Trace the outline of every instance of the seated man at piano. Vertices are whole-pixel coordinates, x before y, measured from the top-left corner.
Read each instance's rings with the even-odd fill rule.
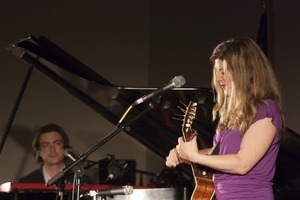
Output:
[[[69,138],[64,129],[59,126],[60,125],[50,123],[43,126],[40,129],[33,139],[32,146],[35,156],[36,161],[41,165],[41,167],[33,171],[27,175],[19,179],[19,182],[36,183],[46,183],[53,177],[60,172],[65,167],[65,163],[67,159],[65,155],[65,150],[71,148],[69,142]],[[91,184],[93,183],[90,177],[84,174],[81,178],[81,183]],[[75,176],[69,176],[65,177],[65,183],[72,183]]]

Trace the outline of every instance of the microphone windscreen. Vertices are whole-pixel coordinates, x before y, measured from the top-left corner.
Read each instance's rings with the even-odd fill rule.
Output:
[[[64,151],[64,155],[67,156],[71,153],[72,153],[72,149],[68,148],[67,147]]]
[[[181,75],[177,76],[176,76],[172,79],[171,83],[172,81],[174,83],[174,87],[178,88],[176,87],[181,87],[186,83],[185,78]]]
[[[124,186],[123,187],[125,196],[126,195],[131,195],[133,192],[133,187],[128,185]]]

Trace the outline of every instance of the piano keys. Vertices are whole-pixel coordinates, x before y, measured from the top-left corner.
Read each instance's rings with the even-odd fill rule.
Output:
[[[56,186],[45,186],[45,184],[39,183],[20,183],[16,182],[14,183],[8,183],[2,184],[0,194],[0,199],[15,200],[42,200],[53,200],[57,199],[58,192]],[[133,190],[131,194],[127,195],[120,194],[111,196],[107,196],[106,199],[117,200],[151,200],[155,199],[174,200],[185,200],[190,198],[190,191],[186,188],[157,188],[145,186],[132,186]],[[113,191],[120,188],[120,186],[112,185],[104,185],[94,184],[92,185],[84,184],[80,186],[80,193],[81,199],[93,199],[96,195],[96,199],[101,199],[97,193],[103,191]],[[64,188],[64,194],[63,199],[71,199],[71,194],[73,190],[73,184],[66,184]],[[90,191],[95,191],[94,196],[88,195],[93,193]]]

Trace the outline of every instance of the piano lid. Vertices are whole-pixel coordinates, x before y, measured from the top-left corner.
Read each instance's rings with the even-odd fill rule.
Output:
[[[157,89],[155,88],[138,88],[120,87],[113,84],[79,61],[45,37],[41,36],[37,37],[30,35],[28,37],[20,39],[9,45],[6,49],[14,55],[27,63],[62,87],[75,97],[79,99],[98,113],[102,115],[112,123],[117,124],[120,119],[128,108],[135,100]],[[181,125],[182,121],[173,118],[182,119],[183,113],[180,108],[184,108],[184,104],[188,105],[189,101],[196,101],[198,104],[196,118],[193,123],[193,127],[200,133],[198,139],[198,144],[200,148],[206,147],[211,145],[213,134],[213,128],[211,112],[213,105],[213,94],[211,89],[205,88],[176,88],[164,93],[159,100],[156,106],[148,111],[128,127],[123,130],[163,158],[168,154],[169,150],[177,144],[177,139],[181,135]],[[134,107],[129,112],[124,121],[129,121],[143,111],[149,107],[149,101]],[[182,167],[185,172],[190,174],[190,168]]]

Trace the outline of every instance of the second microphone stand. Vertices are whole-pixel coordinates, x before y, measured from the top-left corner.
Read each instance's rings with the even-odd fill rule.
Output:
[[[145,109],[131,120],[123,125],[119,124],[118,125],[114,130],[107,135],[95,145],[90,148],[87,152],[80,155],[74,162],[67,166],[60,172],[57,174],[46,183],[46,186],[50,186],[54,184],[59,184],[61,179],[69,172],[75,168],[76,166],[80,166],[79,163],[81,163],[85,161],[89,155],[96,151],[98,149],[115,136],[120,132],[130,125],[136,120],[146,113],[149,110],[155,108],[156,105],[159,104],[160,100],[160,96],[158,96],[151,102],[148,105]],[[77,188],[78,192],[80,191],[79,186]],[[79,197],[79,193],[78,193],[77,192],[77,197]]]

